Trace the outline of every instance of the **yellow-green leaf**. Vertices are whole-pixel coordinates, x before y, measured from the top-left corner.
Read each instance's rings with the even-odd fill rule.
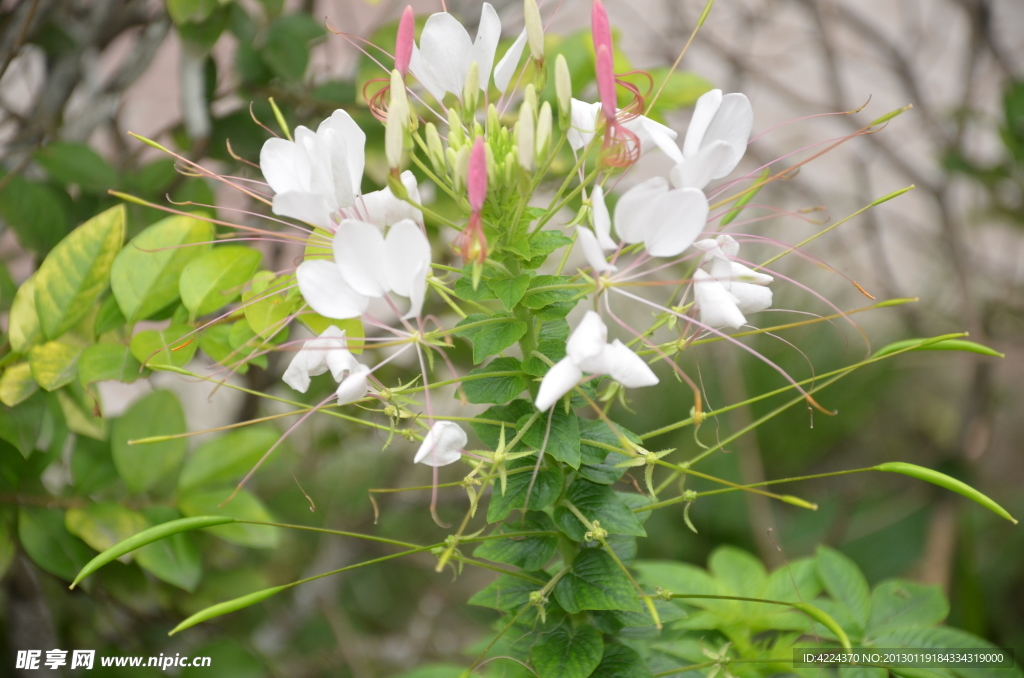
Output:
[[[33,376],[42,388],[48,391],[53,391],[64,386],[74,380],[77,374],[77,364],[83,348],[60,341],[52,341],[33,347],[29,354],[29,362]]]
[[[172,325],[164,330],[145,330],[134,335],[131,340],[130,347],[131,353],[138,362],[147,367],[156,368],[163,366],[183,367],[192,359],[198,346],[198,342],[194,336],[185,338],[193,330],[189,327],[184,325]]]
[[[228,516],[238,520],[269,522],[273,520],[268,510],[255,496],[242,488],[230,501],[224,503],[231,495],[235,488],[222,488],[207,490],[194,490],[183,494],[179,499],[178,507],[185,516],[214,515]],[[208,531],[230,542],[254,548],[275,548],[279,542],[279,529],[269,526],[234,523],[210,528]]]
[[[180,276],[179,289],[182,302],[193,318],[213,312],[239,297],[242,287],[252,276],[260,265],[262,254],[258,251],[248,247],[234,245],[214,248],[193,259],[185,268]]]
[[[11,347],[15,352],[24,354],[35,344],[42,340],[42,331],[36,310],[35,289],[36,274],[34,274],[24,281],[15,294],[9,314],[9,323],[8,336]]]
[[[49,339],[55,339],[72,327],[88,313],[108,283],[112,265],[123,240],[125,228],[125,208],[120,204],[92,218],[67,235],[48,255],[35,275],[35,305],[43,335]]]
[[[29,398],[38,388],[38,384],[33,377],[30,364],[26,361],[6,368],[0,378],[0,402],[10,407],[14,407]]]

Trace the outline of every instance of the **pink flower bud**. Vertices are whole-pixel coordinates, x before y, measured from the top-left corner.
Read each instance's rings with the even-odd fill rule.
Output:
[[[596,59],[596,77],[603,113],[609,122],[614,122],[617,110],[617,102],[612,53],[605,45],[597,46]]]
[[[612,49],[612,38],[608,16],[604,6],[601,0],[594,0],[592,6],[592,34],[595,51],[605,45],[611,54]]]
[[[408,73],[409,65],[413,49],[415,24],[414,13],[411,6],[407,6],[401,17],[398,28],[395,51],[395,68],[400,72],[403,77]]]
[[[470,155],[467,182],[469,203],[473,212],[478,214],[482,209],[485,201],[487,190],[487,169],[486,154],[483,137],[477,137],[475,141]]]

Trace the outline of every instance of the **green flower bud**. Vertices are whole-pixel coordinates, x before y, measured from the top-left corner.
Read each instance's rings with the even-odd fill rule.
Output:
[[[519,119],[515,126],[515,135],[518,152],[518,161],[520,166],[528,172],[532,172],[534,168],[535,145],[534,114],[530,101],[526,99],[521,106]]]
[[[524,18],[528,41],[533,59],[538,63],[542,63],[544,58],[544,36],[542,20],[536,0],[524,0]]]
[[[449,126],[448,143],[449,147],[458,152],[465,142],[461,119],[455,107],[448,107],[448,122]]]
[[[469,164],[471,152],[471,146],[465,145],[459,149],[454,164],[456,188],[458,192],[464,191],[466,187],[468,178]]]
[[[436,127],[432,122],[427,122],[425,130],[426,142],[428,150],[428,155],[435,173],[443,175],[446,169],[446,157],[443,145]]]
[[[463,93],[463,110],[467,113],[475,110],[478,104],[480,87],[479,82],[479,67],[476,61],[472,61],[469,67]]]
[[[536,155],[538,159],[544,158],[548,153],[552,135],[552,110],[549,102],[545,101],[541,106],[536,129]]]
[[[488,106],[486,124],[487,135],[489,139],[496,139],[500,133],[501,125],[499,115],[495,105],[492,103]]]
[[[526,86],[524,90],[524,103],[529,103],[531,112],[535,116],[538,109],[538,101],[537,90],[532,83]]]
[[[408,116],[408,109],[393,97],[387,113],[385,136],[385,153],[389,168],[396,170],[400,169],[405,146],[406,127]]]
[[[572,91],[571,77],[566,60],[563,55],[559,54],[556,58],[555,63],[555,76],[556,94],[559,111],[560,121],[560,126],[565,130],[568,126],[568,122],[570,118]]]

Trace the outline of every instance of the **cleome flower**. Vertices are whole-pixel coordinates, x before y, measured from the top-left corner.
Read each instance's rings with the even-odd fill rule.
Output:
[[[329,370],[339,385],[336,393],[339,405],[344,405],[360,399],[367,393],[367,381],[370,371],[368,367],[357,361],[347,347],[346,332],[331,324],[318,338],[307,341],[291,361],[283,376],[283,381],[297,391],[304,393],[308,390],[312,376],[318,376]]]
[[[596,312],[589,310],[568,339],[566,347],[567,356],[551,367],[543,379],[535,403],[538,410],[546,411],[579,383],[585,372],[594,375],[608,375],[626,387],[633,388],[655,385],[660,381],[646,363],[629,348],[616,339],[611,344],[607,342],[607,326]]]
[[[358,317],[364,312],[371,298],[386,298],[391,303],[390,292],[410,299],[410,307],[403,319],[420,315],[426,290],[426,279],[431,265],[430,244],[420,227],[411,220],[405,218],[389,228],[386,237],[376,225],[355,219],[346,219],[339,225],[333,241],[334,262],[309,258],[297,268],[296,275],[302,296],[313,310],[327,318],[342,319]]]
[[[446,12],[433,13],[427,20],[420,36],[419,46],[413,46],[409,68],[417,79],[437,101],[441,102],[446,93],[452,93],[460,97],[464,91],[472,62],[477,62],[480,88],[486,90],[491,74],[495,54],[501,33],[501,22],[492,5],[486,2],[482,5],[479,25],[475,41],[470,39],[468,32],[454,16]],[[521,44],[518,49],[521,56],[522,48]]]
[[[621,123],[622,127],[635,135],[639,143],[640,156],[658,147],[676,163],[683,163],[684,157],[675,143],[678,134],[670,128],[642,115],[627,116]],[[571,126],[567,134],[567,139],[572,149],[577,151],[589,145],[596,133],[602,108],[602,102],[588,103],[572,98],[571,103]]]
[[[737,329],[747,322],[744,314],[759,312],[771,306],[773,297],[771,289],[766,286],[774,280],[771,276],[753,270],[732,260],[738,254],[739,244],[730,235],[721,235],[716,238],[698,241],[694,246],[705,252],[705,262],[710,264],[710,273],[700,268],[694,273],[694,293],[701,323],[714,328],[727,326]]]
[[[734,169],[745,154],[753,123],[752,107],[746,96],[741,93],[722,94],[721,90],[715,89],[704,94],[698,100],[684,142],[681,157],[671,173],[672,184],[678,188],[689,187],[704,188],[710,181],[724,177]]]
[[[365,134],[346,111],[338,109],[319,125],[315,133],[304,126],[296,127],[294,135],[295,141],[277,138],[266,140],[260,152],[260,167],[267,182],[275,192],[272,208],[275,214],[296,219],[331,232],[344,217],[359,218],[384,227],[406,218],[419,222],[423,218],[415,207],[395,197],[389,188],[362,195],[360,190],[365,162]],[[411,172],[404,172],[401,178],[412,202],[420,202],[416,180]]]
[[[457,423],[446,421],[440,421],[433,424],[430,430],[424,438],[414,458],[414,463],[421,463],[435,467],[448,465],[457,461],[461,458],[463,449],[468,441],[467,434]]]

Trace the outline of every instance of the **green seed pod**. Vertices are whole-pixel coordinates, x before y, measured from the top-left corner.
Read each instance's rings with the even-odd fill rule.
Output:
[[[145,530],[126,539],[99,554],[83,567],[72,583],[69,588],[73,588],[83,579],[103,566],[143,546],[182,532],[235,522],[234,518],[222,516],[199,516],[170,521]]]
[[[954,478],[934,470],[912,464],[900,462],[889,462],[878,465],[874,469],[880,471],[899,473],[925,481],[957,493],[981,505],[1015,524],[1019,523],[1008,512],[990,498],[966,484]]]
[[[178,632],[184,630],[204,621],[245,608],[262,601],[289,587],[288,585],[283,585],[266,589],[248,594],[244,596],[208,607],[189,617],[176,626],[168,635],[173,635]]]
[[[815,606],[808,603],[791,603],[792,607],[802,612],[827,628],[837,637],[844,649],[851,650],[851,643],[846,633],[841,627],[833,618],[823,611]]]

